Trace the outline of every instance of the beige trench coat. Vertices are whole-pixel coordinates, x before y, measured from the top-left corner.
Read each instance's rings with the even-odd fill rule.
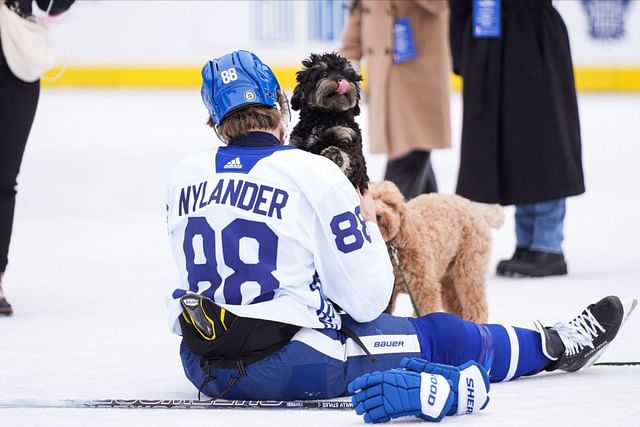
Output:
[[[340,54],[352,60],[362,60],[366,61],[369,117],[369,143],[371,153],[387,153],[390,160],[401,157],[416,149],[427,150],[450,147],[450,86],[451,71],[448,26],[448,2],[444,0],[361,0],[360,5],[352,11],[343,34]],[[392,64],[392,31],[394,20],[408,16],[412,28],[417,54],[415,59],[399,64]]]

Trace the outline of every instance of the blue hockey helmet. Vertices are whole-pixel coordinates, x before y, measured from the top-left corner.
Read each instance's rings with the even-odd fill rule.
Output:
[[[248,51],[239,50],[207,62],[202,69],[202,81],[201,96],[215,125],[219,125],[227,114],[240,108],[252,105],[262,105],[270,107],[278,107],[278,92],[280,88],[278,81],[269,66],[265,64],[254,54]]]

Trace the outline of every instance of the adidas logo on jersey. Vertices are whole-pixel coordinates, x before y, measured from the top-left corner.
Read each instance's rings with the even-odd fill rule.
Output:
[[[239,157],[237,157],[232,160],[228,162],[224,165],[223,169],[241,169],[243,166],[241,162]]]

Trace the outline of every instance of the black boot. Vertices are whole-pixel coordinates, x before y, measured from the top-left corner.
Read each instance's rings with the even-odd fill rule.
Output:
[[[562,253],[555,253],[529,250],[518,260],[514,260],[510,262],[504,267],[502,275],[513,277],[542,277],[556,275],[566,275],[568,271],[566,262]]]
[[[0,278],[0,315],[4,315],[8,316],[12,314],[13,314],[12,306],[9,303],[6,299],[3,292],[2,288],[1,277]]]
[[[566,323],[557,323],[551,327],[544,327],[539,321],[535,322],[536,329],[541,333],[542,349],[545,356],[552,361],[545,369],[549,371],[558,370],[573,372],[585,367],[591,366],[602,354],[607,346],[616,336],[621,326],[637,305],[637,300],[633,300],[624,306],[617,296],[608,296],[596,303],[588,306],[582,313],[572,320]]]
[[[524,247],[516,247],[515,251],[511,258],[509,259],[499,261],[498,266],[497,264],[496,271],[497,275],[502,276],[510,276],[509,271],[509,265],[514,261],[518,261],[524,259],[527,255],[530,252],[528,248]]]

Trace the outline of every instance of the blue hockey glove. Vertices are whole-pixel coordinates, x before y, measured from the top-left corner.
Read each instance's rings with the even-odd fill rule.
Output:
[[[416,416],[429,421],[439,421],[449,412],[456,396],[451,392],[451,385],[443,376],[425,373],[420,373],[397,369],[384,372],[375,372],[358,377],[347,386],[349,393],[354,394],[352,399],[357,415],[364,415],[364,421],[368,423],[379,423],[403,416]]]
[[[453,391],[456,395],[452,407],[447,415],[459,414],[458,415],[475,413],[485,408],[489,401],[490,380],[486,370],[478,363],[474,361],[469,361],[462,365],[457,367],[429,362],[425,360],[417,358],[403,358],[400,366],[410,371],[433,374],[443,376],[451,382]]]

